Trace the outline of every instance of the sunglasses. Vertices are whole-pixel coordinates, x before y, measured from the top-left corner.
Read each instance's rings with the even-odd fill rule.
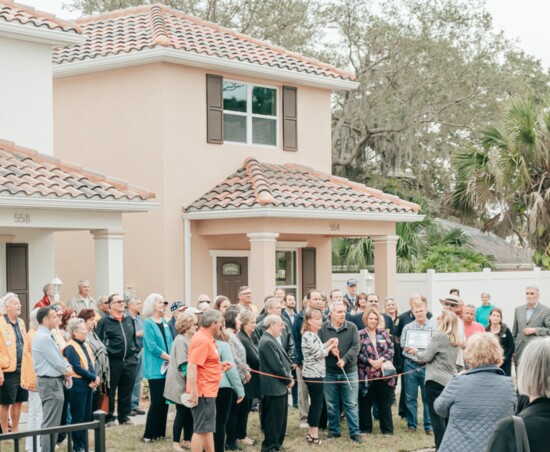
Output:
[[[446,308],[447,307],[452,307],[457,305],[453,303],[452,303],[445,303]]]
[[[120,300],[116,301],[112,301],[111,304],[123,304],[127,303],[123,300]]]
[[[526,292],[526,295],[534,295],[537,293],[535,292]]]

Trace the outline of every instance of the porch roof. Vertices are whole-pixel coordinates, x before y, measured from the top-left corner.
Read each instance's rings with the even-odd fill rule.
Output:
[[[289,163],[283,165],[264,163],[250,157],[245,160],[243,167],[239,169],[187,207],[184,216],[190,219],[257,217],[333,218],[398,221],[420,221],[423,217],[418,214],[420,206],[373,188],[303,166]]]
[[[35,207],[51,207],[55,205],[73,208],[84,208],[100,210],[140,211],[147,210],[156,205],[148,201],[154,198],[155,194],[142,188],[131,185],[124,181],[116,179],[72,163],[20,146],[8,141],[0,140],[0,205]]]

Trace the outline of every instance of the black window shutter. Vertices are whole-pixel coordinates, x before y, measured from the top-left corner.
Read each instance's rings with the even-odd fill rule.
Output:
[[[301,296],[302,298],[311,290],[317,288],[316,279],[316,248],[302,248],[302,292]]]
[[[224,126],[223,121],[223,77],[218,75],[206,74],[207,88],[207,142],[215,144],[223,144],[223,130]]]
[[[297,88],[287,86],[283,86],[283,150],[288,151],[297,151]]]

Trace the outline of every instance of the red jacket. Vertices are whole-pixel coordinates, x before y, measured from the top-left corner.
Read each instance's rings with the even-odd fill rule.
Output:
[[[50,306],[51,304],[50,300],[49,300],[47,295],[45,294],[43,298],[35,304],[34,309],[44,307]]]

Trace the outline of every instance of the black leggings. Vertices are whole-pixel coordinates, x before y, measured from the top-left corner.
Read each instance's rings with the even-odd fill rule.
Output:
[[[246,396],[239,406],[237,417],[237,429],[236,433],[237,439],[241,440],[247,438],[247,427],[249,415],[250,411],[251,411],[253,399]]]
[[[173,442],[179,443],[181,439],[181,434],[183,429],[183,441],[191,441],[193,433],[193,418],[192,414],[191,409],[183,405],[176,404],[176,414],[173,425]]]
[[[246,396],[238,405],[236,395],[233,399],[231,406],[230,415],[226,426],[227,434],[226,445],[233,448],[237,443],[237,439],[244,439],[247,435],[247,427],[248,417],[250,410],[250,405],[251,401]]]
[[[214,440],[215,452],[225,452],[226,426],[230,413],[231,406],[234,396],[234,392],[232,388],[220,388],[216,400],[216,430],[214,434]]]
[[[310,427],[319,427],[320,423],[321,415],[323,411],[324,401],[324,391],[323,378],[304,378],[308,381],[306,383],[311,401],[309,409],[308,416],[307,420]]]

